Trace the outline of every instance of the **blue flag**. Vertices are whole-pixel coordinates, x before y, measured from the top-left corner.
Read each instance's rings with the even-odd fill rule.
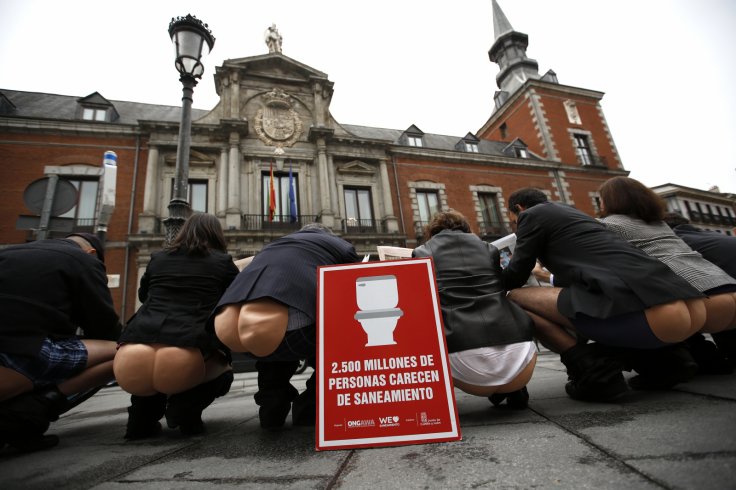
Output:
[[[291,164],[290,162],[289,173],[289,208],[290,222],[293,223],[297,222],[297,211],[295,191]]]

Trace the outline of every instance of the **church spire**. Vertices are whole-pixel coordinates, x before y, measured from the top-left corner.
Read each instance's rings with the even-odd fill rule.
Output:
[[[501,93],[496,95],[497,103],[501,102],[514,92],[528,79],[540,79],[537,61],[526,56],[526,49],[528,45],[528,38],[527,34],[515,31],[498,4],[496,0],[492,0],[493,16],[493,24],[495,41],[489,51],[489,59],[500,66],[500,71],[495,78]]]
[[[494,39],[498,39],[502,35],[509,31],[514,31],[510,23],[501,9],[496,0],[492,0],[493,18]]]

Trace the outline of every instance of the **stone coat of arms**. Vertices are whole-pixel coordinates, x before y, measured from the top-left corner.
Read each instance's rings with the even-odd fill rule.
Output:
[[[291,105],[290,96],[280,89],[276,88],[265,95],[265,107],[256,111],[255,128],[258,138],[267,145],[279,148],[292,146],[300,137],[302,133],[302,123],[298,115]]]

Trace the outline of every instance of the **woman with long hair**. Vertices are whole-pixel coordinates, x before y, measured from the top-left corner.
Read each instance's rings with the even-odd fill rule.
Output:
[[[425,229],[428,241],[414,250],[413,257],[433,257],[451,369],[455,387],[469,394],[488,397],[493,404],[497,405],[504,401],[512,408],[526,408],[528,399],[527,384],[531,378],[537,358],[536,346],[532,340],[532,320],[521,308],[507,300],[502,276],[499,250],[472,233],[465,216],[453,210],[436,213]]]
[[[197,212],[187,220],[172,243],[159,252],[154,252],[142,278],[138,294],[142,306],[129,321],[120,338],[120,345],[114,361],[114,372],[118,384],[132,396],[125,439],[138,439],[155,435],[160,431],[160,420],[165,413],[168,426],[188,435],[204,431],[200,413],[218,397],[227,393],[233,378],[229,350],[219,341],[214,333],[205,329],[207,319],[220,297],[239,271],[228,253],[221,224],[215,216]]]
[[[599,191],[601,203],[600,221],[635,246],[664,263],[674,272],[707,296],[704,300],[706,314],[705,323],[699,331],[707,333],[714,333],[736,327],[736,280],[719,267],[704,258],[679,238],[664,221],[666,209],[664,202],[656,193],[635,179],[620,176],[609,179],[600,186]]]

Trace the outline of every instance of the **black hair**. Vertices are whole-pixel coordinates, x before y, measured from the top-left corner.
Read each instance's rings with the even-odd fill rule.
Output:
[[[539,204],[546,202],[548,201],[546,194],[537,188],[528,187],[522,188],[515,191],[511,194],[508,200],[508,205],[512,212],[518,215],[521,212],[520,205],[527,209]]]

